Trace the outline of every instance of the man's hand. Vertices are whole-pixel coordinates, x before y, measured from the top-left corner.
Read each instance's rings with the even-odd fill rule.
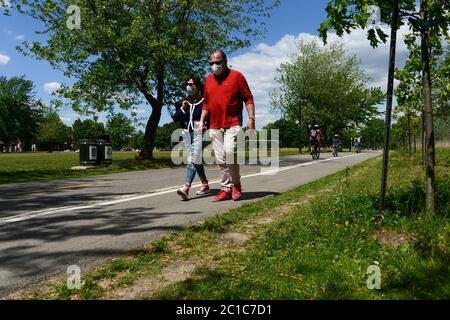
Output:
[[[247,129],[252,130],[256,129],[255,128],[255,119],[253,117],[249,117],[248,122]]]

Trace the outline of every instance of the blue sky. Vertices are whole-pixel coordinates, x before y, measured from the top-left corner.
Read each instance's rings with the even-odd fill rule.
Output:
[[[266,20],[268,31],[264,38],[254,42],[250,48],[246,48],[229,55],[230,64],[236,69],[244,73],[255,96],[257,127],[260,128],[269,122],[276,120],[280,116],[270,111],[270,101],[268,92],[276,88],[277,84],[274,80],[276,67],[283,62],[287,62],[290,54],[295,53],[297,39],[311,40],[316,37],[319,24],[326,18],[325,8],[327,0],[281,0],[281,6],[272,11],[271,17]],[[14,48],[24,40],[33,41],[41,37],[33,32],[41,29],[40,24],[33,19],[15,14],[9,18],[0,14],[0,74],[8,77],[23,75],[35,83],[36,96],[47,103],[52,97],[50,93],[60,83],[71,84],[72,80],[65,77],[59,70],[54,70],[46,61],[39,61],[23,55]],[[368,44],[363,31],[359,31],[341,40],[351,53],[356,54],[362,61],[362,65],[373,77],[373,84],[381,86],[384,91],[386,85],[388,49],[386,45],[374,50]],[[60,111],[60,116],[65,123],[71,125],[78,116],[73,110],[65,109]],[[406,52],[401,38],[405,30],[400,32],[397,60],[397,66],[401,66],[406,58]],[[150,107],[142,105],[136,108],[142,116],[148,119]],[[161,124],[171,121],[168,112],[164,109]],[[101,115],[100,119],[105,121],[105,115]],[[330,39],[336,39],[332,34]]]

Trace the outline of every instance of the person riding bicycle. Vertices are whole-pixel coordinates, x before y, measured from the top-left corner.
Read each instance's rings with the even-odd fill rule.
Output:
[[[360,137],[356,139],[355,145],[355,149],[357,153],[360,153],[362,148],[361,137]]]
[[[341,143],[340,139],[340,135],[337,131],[333,136],[332,141],[333,155],[337,156],[337,153]]]
[[[309,139],[310,143],[311,155],[312,155],[314,146],[317,145],[317,151],[320,152],[320,142],[322,138],[322,134],[320,130],[320,126],[316,124],[314,126],[310,126],[310,132]]]

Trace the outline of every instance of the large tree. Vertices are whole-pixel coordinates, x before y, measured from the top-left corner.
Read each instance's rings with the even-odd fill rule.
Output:
[[[127,145],[131,139],[136,129],[133,127],[132,120],[127,118],[123,113],[119,113],[110,117],[106,125],[106,132],[110,135],[112,143],[113,149],[117,150]]]
[[[365,146],[369,148],[382,148],[383,144],[384,136],[384,129],[385,123],[383,119],[377,118],[370,120],[366,123],[364,127],[360,132],[361,136]]]
[[[44,115],[43,121],[38,130],[37,139],[38,149],[42,149],[59,150],[61,146],[65,144],[69,148],[70,135],[69,137],[70,132],[69,127],[64,124],[61,120],[57,112],[53,111],[49,111]]]
[[[413,33],[406,35],[404,40],[409,51],[409,55],[402,69],[397,69],[395,73],[395,78],[401,81],[395,91],[398,104],[394,109],[394,115],[399,116],[404,115],[406,120],[405,124],[408,126],[409,150],[411,150],[411,134],[415,132],[411,126],[418,112],[422,115],[422,133],[425,133],[425,113],[423,101],[423,91],[422,68],[420,41],[418,41],[419,35],[413,32]],[[449,108],[450,86],[450,70],[449,41],[442,37],[438,37],[432,33],[430,35],[430,68],[432,76],[432,93],[433,103],[436,108],[435,116],[439,117],[445,115]],[[422,153],[424,165],[426,160],[425,135],[422,134]]]
[[[279,129],[279,147],[281,148],[300,147],[304,143],[306,139],[300,135],[299,124],[294,121],[284,118],[278,120],[265,126],[263,129],[266,129],[268,132],[268,138],[270,138],[270,131],[273,129]]]
[[[74,121],[72,126],[73,134],[73,140],[74,144],[78,145],[81,139],[95,139],[101,136],[107,134],[103,123],[95,121],[91,119],[82,120],[78,119]]]
[[[59,93],[72,101],[75,110],[82,112],[111,110],[117,105],[126,109],[145,100],[151,108],[151,114],[146,124],[144,144],[140,154],[140,158],[153,158],[154,139],[164,105],[170,105],[179,94],[181,80],[185,81],[191,72],[203,73],[211,52],[218,47],[230,52],[249,45],[251,40],[260,36],[265,30],[262,18],[267,17],[271,9],[278,4],[279,0],[268,1],[262,0],[118,0],[80,0],[76,2],[80,15],[80,29],[77,25],[77,8],[72,7],[68,14],[66,10],[74,2],[49,0],[42,1],[10,0],[12,9],[28,15],[42,22],[47,41],[24,44],[24,53],[33,53],[36,57],[49,61],[51,65],[64,71],[66,76],[75,78],[76,82],[71,86],[63,86]]]
[[[430,58],[429,54],[430,48],[429,36],[430,32],[435,34],[448,36],[450,1],[446,0],[420,0],[420,7],[416,9],[416,0],[329,0],[326,9],[328,19],[321,24],[319,28],[320,35],[326,41],[328,31],[333,28],[337,35],[341,36],[345,33],[350,33],[353,29],[362,28],[367,28],[370,15],[367,5],[376,5],[380,10],[380,20],[388,24],[393,28],[397,28],[408,20],[411,27],[420,32],[421,65],[422,65],[423,95],[425,131],[426,165],[426,182],[427,186],[426,199],[427,212],[433,214],[435,210],[434,171],[435,157],[434,142],[431,73],[430,72]],[[382,28],[370,28],[367,32],[367,37],[373,47],[380,43],[386,41],[387,37]],[[399,16],[406,19],[399,19],[397,25],[393,25],[392,20],[397,4]]]
[[[29,145],[32,139],[36,136],[42,117],[44,111],[44,107],[42,103],[34,98],[34,86],[32,81],[26,80],[22,77],[15,77],[8,79],[0,75],[0,140],[7,144],[12,140],[19,138],[24,144]]]
[[[163,125],[157,128],[156,136],[155,141],[155,147],[159,149],[160,150],[170,150],[173,145],[172,144],[171,140],[172,132],[177,129],[179,129],[179,123],[175,122],[171,122]]]
[[[300,124],[298,134],[305,135],[309,124],[319,123],[326,137],[330,138],[333,132],[357,127],[378,114],[376,105],[382,102],[384,98],[380,88],[371,88],[367,86],[370,76],[361,69],[359,60],[354,56],[349,56],[341,44],[334,44],[329,47],[321,48],[317,42],[307,42],[299,41],[298,46],[298,53],[288,62],[279,66],[277,79],[280,84],[280,90],[273,95],[272,104],[274,108],[280,110],[285,118]]]

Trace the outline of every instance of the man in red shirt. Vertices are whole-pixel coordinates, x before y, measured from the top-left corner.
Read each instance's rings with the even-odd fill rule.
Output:
[[[215,155],[216,161],[221,169],[221,191],[214,197],[213,201],[220,201],[232,199],[237,201],[241,196],[242,189],[240,180],[239,165],[234,157],[235,152],[237,136],[242,133],[242,119],[243,103],[245,102],[248,114],[248,129],[255,130],[255,113],[253,97],[245,77],[238,71],[229,69],[227,65],[227,58],[225,54],[222,50],[217,50],[210,57],[210,62],[212,73],[208,75],[205,81],[203,93],[204,97],[202,113],[199,125],[200,130],[204,129],[204,121],[209,113],[210,117],[210,134]]]

